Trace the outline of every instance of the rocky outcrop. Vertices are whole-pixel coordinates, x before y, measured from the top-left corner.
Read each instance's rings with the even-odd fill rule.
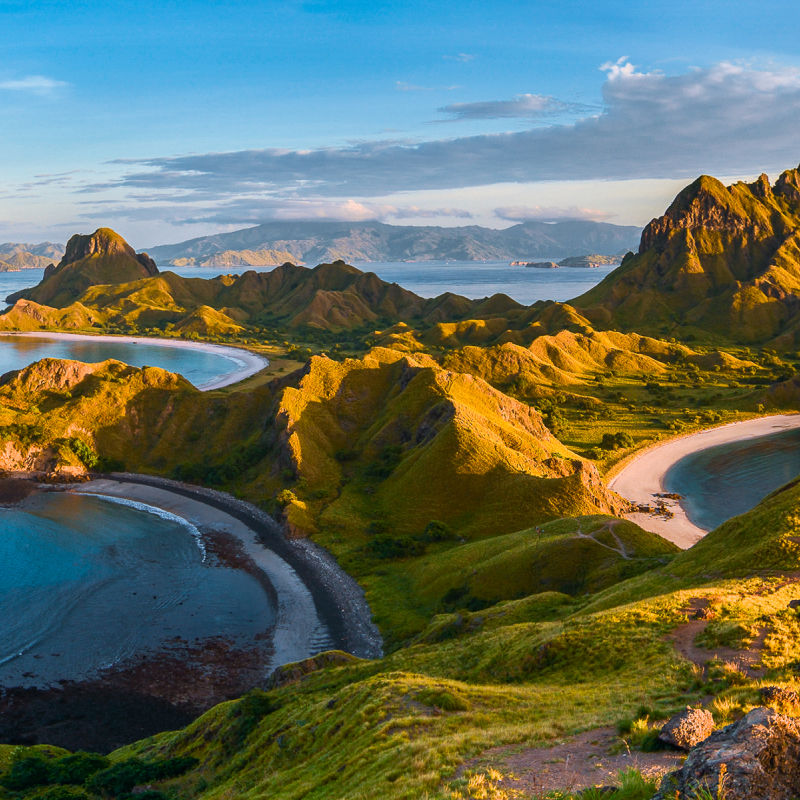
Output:
[[[686,710],[672,717],[662,728],[658,737],[659,741],[679,749],[689,750],[704,740],[713,732],[714,722],[712,714],[708,710],[687,707]]]
[[[145,253],[138,254],[120,235],[107,228],[101,228],[90,235],[75,235],[68,241],[64,255],[57,266],[50,265],[46,268],[42,281],[36,286],[11,295],[7,299],[10,304],[20,299],[26,299],[58,308],[62,308],[77,300],[90,286],[126,283],[158,275],[158,269],[154,261]]]
[[[712,177],[702,176],[680,192],[663,216],[651,221],[643,231],[638,254],[625,257],[620,268],[572,303],[595,325],[648,332],[674,332],[675,328],[702,329],[743,343],[770,341],[775,347],[793,347],[800,339],[800,168],[785,171],[772,186],[765,174],[752,183],[740,182],[727,187]]]
[[[740,720],[714,733],[692,750],[681,769],[665,777],[654,800],[692,800],[697,797],[698,790],[708,790],[713,797],[724,797],[728,800],[793,800],[800,795],[800,726],[796,720],[766,708],[756,708]]]
[[[760,689],[760,695],[764,703],[768,705],[775,705],[794,706],[800,703],[800,698],[797,691],[788,687],[774,686],[765,686]]]

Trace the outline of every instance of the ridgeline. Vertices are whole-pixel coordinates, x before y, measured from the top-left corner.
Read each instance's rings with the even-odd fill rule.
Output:
[[[237,342],[270,354],[274,364],[239,386],[201,394],[177,374],[113,362],[90,365],[46,359],[0,379],[0,467],[68,475],[123,469],[223,489],[272,513],[288,536],[310,538],[327,548],[364,589],[389,653],[375,661],[326,656],[286,668],[242,698],[215,707],[184,729],[133,743],[109,755],[118,768],[183,758],[181,773],[149,782],[184,798],[511,798],[519,765],[557,739],[614,725],[623,751],[650,752],[662,722],[688,704],[705,706],[719,727],[762,703],[763,684],[794,688],[800,659],[799,488],[795,480],[685,551],[623,518],[630,504],[607,489],[604,478],[622,459],[663,438],[777,410],[800,410],[797,292],[800,288],[800,172],[789,169],[772,186],[766,178],[726,188],[710,177],[697,179],[643,232],[639,249],[593,290],[569,303],[519,304],[502,294],[476,301],[450,294],[427,300],[338,260],[312,268],[286,263],[269,272],[192,280],[162,271],[109,230],[71,239],[64,256],[37,287],[15,296],[0,321],[3,330],[60,329],[182,336]],[[58,750],[0,746],[0,797],[45,797],[43,784],[62,785]],[[619,798],[651,798],[654,780],[629,774]],[[14,764],[36,762],[39,777],[23,789],[13,789]],[[120,796],[87,779],[67,797]],[[552,797],[575,797],[577,783]]]

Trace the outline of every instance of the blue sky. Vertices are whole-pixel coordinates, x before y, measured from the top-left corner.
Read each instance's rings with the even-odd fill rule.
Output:
[[[278,218],[380,219],[401,224],[485,224],[502,227],[521,219],[591,218],[640,225],[658,213],[690,176],[707,171],[731,180],[800,163],[800,49],[797,43],[800,9],[796,2],[491,2],[166,2],[0,2],[0,149],[0,240],[57,239],[104,224],[112,225],[140,247]]]

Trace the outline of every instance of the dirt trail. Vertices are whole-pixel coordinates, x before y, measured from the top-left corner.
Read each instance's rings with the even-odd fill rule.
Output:
[[[675,629],[668,637],[679,654],[707,672],[707,663],[714,659],[734,665],[738,670],[751,678],[763,678],[764,670],[760,663],[760,657],[766,635],[766,629],[760,628],[756,637],[750,647],[741,649],[719,646],[709,649],[700,646],[695,643],[696,638],[704,631],[712,619],[709,600],[705,598],[691,598],[687,607],[683,610],[689,616],[689,620]]]
[[[508,777],[503,782],[504,787],[521,791],[534,797],[558,790],[577,791],[595,786],[616,784],[619,771],[635,768],[648,777],[659,777],[680,767],[686,754],[674,751],[662,751],[647,753],[627,750],[613,728],[601,728],[588,731],[558,742],[552,746],[535,748],[515,746],[492,748],[463,766],[462,770],[495,767]],[[608,752],[621,748],[622,752]]]
[[[586,534],[580,531],[575,533],[576,538],[590,539],[601,546],[616,553],[625,560],[630,560],[631,557],[615,530],[620,521],[614,520],[606,523],[601,527]],[[602,532],[608,532],[613,538],[617,544],[616,548],[595,538]]]

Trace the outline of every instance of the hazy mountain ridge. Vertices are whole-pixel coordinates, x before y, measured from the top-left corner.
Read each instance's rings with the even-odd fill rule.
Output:
[[[44,269],[51,263],[58,262],[64,255],[64,245],[48,242],[35,244],[6,242],[8,243],[0,243],[0,261],[12,269]]]
[[[637,247],[641,228],[586,221],[566,221],[553,224],[529,221],[501,230],[474,225],[452,228],[432,226],[398,226],[377,222],[271,222],[247,229],[197,238],[180,243],[149,248],[148,252],[160,264],[172,264],[177,259],[204,259],[226,252],[270,250],[287,252],[296,260],[313,263],[342,259],[347,261],[506,260],[551,256],[565,257],[587,252],[622,253]]]

